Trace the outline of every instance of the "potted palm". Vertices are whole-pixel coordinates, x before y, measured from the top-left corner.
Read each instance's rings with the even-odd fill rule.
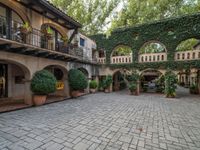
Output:
[[[44,104],[46,102],[46,98],[49,93],[52,93],[56,91],[56,79],[53,74],[46,70],[40,70],[42,71],[37,71],[34,75],[31,81],[31,90],[34,94],[33,99],[33,101],[36,106]]]
[[[177,86],[176,85],[178,80],[177,79],[176,75],[171,71],[167,71],[165,74],[165,94],[167,98],[175,98],[176,96],[176,90]]]
[[[97,86],[97,81],[95,80],[91,80],[93,81],[90,81],[89,85],[90,89],[90,93],[95,93],[96,91],[96,89],[98,85]]]
[[[131,95],[138,95],[137,90],[137,83],[132,82],[132,83],[129,84],[129,87],[128,87]]]
[[[79,91],[82,91],[87,88],[88,84],[88,82],[85,76],[80,70],[76,69],[71,69],[68,74],[69,83],[71,90],[71,96],[73,97],[77,97],[81,95],[81,92]]]
[[[113,79],[112,81],[112,77],[113,76],[110,75],[106,76],[106,77],[103,81],[103,86],[105,94],[106,93],[110,93],[111,91],[111,86]]]
[[[20,31],[21,33],[26,35],[27,34],[31,33],[32,30],[28,22],[26,22],[20,27]]]

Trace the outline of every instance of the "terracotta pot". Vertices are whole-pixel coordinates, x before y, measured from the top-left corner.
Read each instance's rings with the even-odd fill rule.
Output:
[[[46,97],[48,96],[44,95],[34,95],[33,98],[33,102],[35,106],[39,106],[44,104],[46,101]]]
[[[90,89],[90,93],[95,93],[96,91],[96,89]]]
[[[20,31],[22,34],[29,34],[30,32],[31,31],[26,28],[22,27],[21,26]]]
[[[72,91],[71,94],[72,97],[75,98],[79,96],[80,95],[80,91]]]
[[[109,89],[105,89],[104,92],[106,93],[110,93],[110,90]]]

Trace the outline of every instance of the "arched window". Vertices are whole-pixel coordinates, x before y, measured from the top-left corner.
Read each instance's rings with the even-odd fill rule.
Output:
[[[112,53],[112,57],[119,56],[131,56],[132,52],[131,48],[127,46],[123,45],[119,45],[121,46],[118,46],[114,49]]]
[[[196,50],[200,50],[200,41],[198,39],[192,38],[184,41],[183,41],[177,46],[176,51],[183,51]]]
[[[152,53],[157,53],[166,52],[166,49],[164,45],[159,43],[160,42],[149,42],[145,44],[141,47],[141,48],[139,52],[141,53],[139,54]]]

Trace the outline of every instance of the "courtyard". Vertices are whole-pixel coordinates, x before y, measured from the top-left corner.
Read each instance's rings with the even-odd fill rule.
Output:
[[[133,149],[142,150],[162,149],[175,150],[196,150],[200,149],[200,108],[200,101],[198,96],[188,94],[183,88],[177,90],[178,98],[172,99],[166,98],[162,95],[149,93],[143,94],[139,96],[134,96],[128,95],[126,91],[110,93],[111,94],[99,93],[87,95],[74,99],[67,100],[38,107],[34,107],[7,113],[0,114],[0,150],[7,150],[64,150],[111,150],[124,149],[135,150]]]

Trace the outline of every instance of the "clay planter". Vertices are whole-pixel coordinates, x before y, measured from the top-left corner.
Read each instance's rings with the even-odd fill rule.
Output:
[[[106,93],[110,93],[110,90],[109,89],[105,89],[104,92]]]
[[[75,98],[79,96],[80,96],[80,91],[72,91],[71,94],[72,97]]]
[[[44,104],[46,101],[46,97],[48,96],[44,95],[34,95],[33,98],[33,102],[35,106],[39,106]]]
[[[96,89],[90,89],[90,93],[95,93],[96,91]]]
[[[26,34],[26,35],[30,33],[31,31],[26,28],[22,27],[20,27],[20,31],[22,34]]]

